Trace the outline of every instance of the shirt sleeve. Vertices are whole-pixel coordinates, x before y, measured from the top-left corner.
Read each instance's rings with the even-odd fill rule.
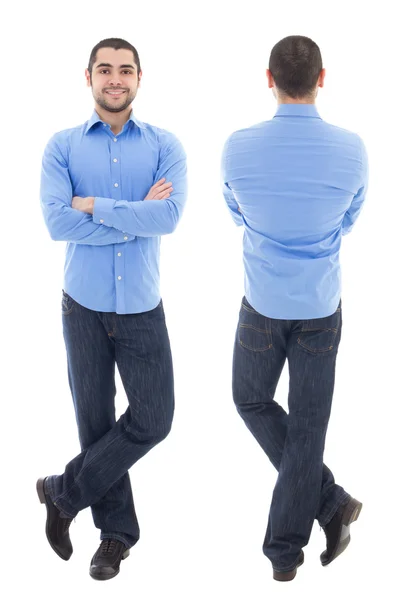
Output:
[[[359,190],[355,195],[349,208],[345,213],[342,224],[342,236],[350,233],[360,213],[365,200],[368,187],[369,175],[368,157],[364,142],[360,138],[361,156],[361,180]]]
[[[148,200],[138,201],[116,200],[111,198],[95,197],[93,216],[93,223],[101,223],[107,227],[111,227],[135,236],[146,237],[153,237],[173,233],[182,215],[187,196],[187,177],[186,154],[180,142],[173,134],[169,134],[167,138],[162,142],[158,167],[154,180],[154,183],[163,178],[172,182],[173,191],[169,198],[162,200]]]
[[[222,152],[221,169],[222,190],[227,206],[232,217],[236,225],[243,225],[243,220],[242,215],[239,210],[239,206],[235,198],[234,193],[230,187],[229,182],[229,177],[227,165],[228,165],[228,151],[230,139],[228,139],[225,144]]]
[[[45,222],[52,239],[58,241],[65,241],[79,244],[98,245],[105,245],[125,242],[132,240],[134,236],[124,235],[119,231],[94,224],[92,216],[72,208],[73,191],[67,161],[54,135],[48,143],[43,154],[40,189],[40,199]]]

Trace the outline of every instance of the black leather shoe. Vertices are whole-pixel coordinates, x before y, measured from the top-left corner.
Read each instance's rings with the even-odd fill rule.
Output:
[[[123,543],[118,540],[110,539],[104,539],[101,543],[91,562],[90,569],[90,573],[91,577],[97,580],[107,580],[116,576],[120,570],[120,562],[129,556],[130,552]]]
[[[297,568],[303,564],[304,562],[304,552],[301,550],[298,561],[294,569],[293,569],[289,571],[278,571],[274,569],[273,570],[273,579],[277,581],[290,581],[294,579],[297,573]]]
[[[347,547],[350,542],[350,524],[357,520],[363,505],[352,497],[346,504],[341,506],[327,525],[323,527],[327,540],[327,548],[320,556],[322,565],[326,566],[341,554]]]
[[[37,482],[36,487],[40,502],[45,505],[47,510],[46,529],[46,535],[50,545],[57,555],[64,560],[69,560],[72,554],[73,550],[69,534],[69,528],[73,519],[61,517],[59,509],[54,505],[50,497],[45,491],[45,478],[40,478]]]

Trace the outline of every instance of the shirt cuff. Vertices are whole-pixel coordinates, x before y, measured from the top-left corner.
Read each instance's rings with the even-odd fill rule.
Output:
[[[96,224],[101,224],[109,227],[113,227],[112,219],[113,213],[113,209],[116,201],[110,198],[95,197],[94,201],[93,214],[93,222]]]
[[[113,210],[116,201],[114,199],[101,197],[95,197],[94,202],[93,211],[93,215],[92,215],[94,223],[110,227],[114,227],[113,222]],[[117,241],[126,242],[135,239],[135,236],[115,228],[117,233],[121,236],[120,240],[119,236]]]

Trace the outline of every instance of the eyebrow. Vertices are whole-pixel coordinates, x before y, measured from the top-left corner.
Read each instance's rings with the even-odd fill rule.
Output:
[[[111,68],[114,66],[108,63],[101,63],[95,67],[98,69],[102,67],[106,67]],[[128,64],[124,64],[119,67],[120,68],[128,68],[132,69],[136,68],[132,65]]]

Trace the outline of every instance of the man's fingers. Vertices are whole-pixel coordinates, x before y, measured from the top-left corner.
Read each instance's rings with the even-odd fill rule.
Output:
[[[154,197],[155,199],[159,199],[161,198],[163,194],[167,193],[170,194],[173,190],[172,186],[167,188],[162,190],[158,190]]]
[[[157,193],[159,193],[171,187],[172,187],[172,183],[170,182],[163,184],[155,184],[151,189]]]
[[[157,200],[162,200],[170,197],[170,193],[168,192],[164,192],[160,194],[158,194],[152,199]]]

